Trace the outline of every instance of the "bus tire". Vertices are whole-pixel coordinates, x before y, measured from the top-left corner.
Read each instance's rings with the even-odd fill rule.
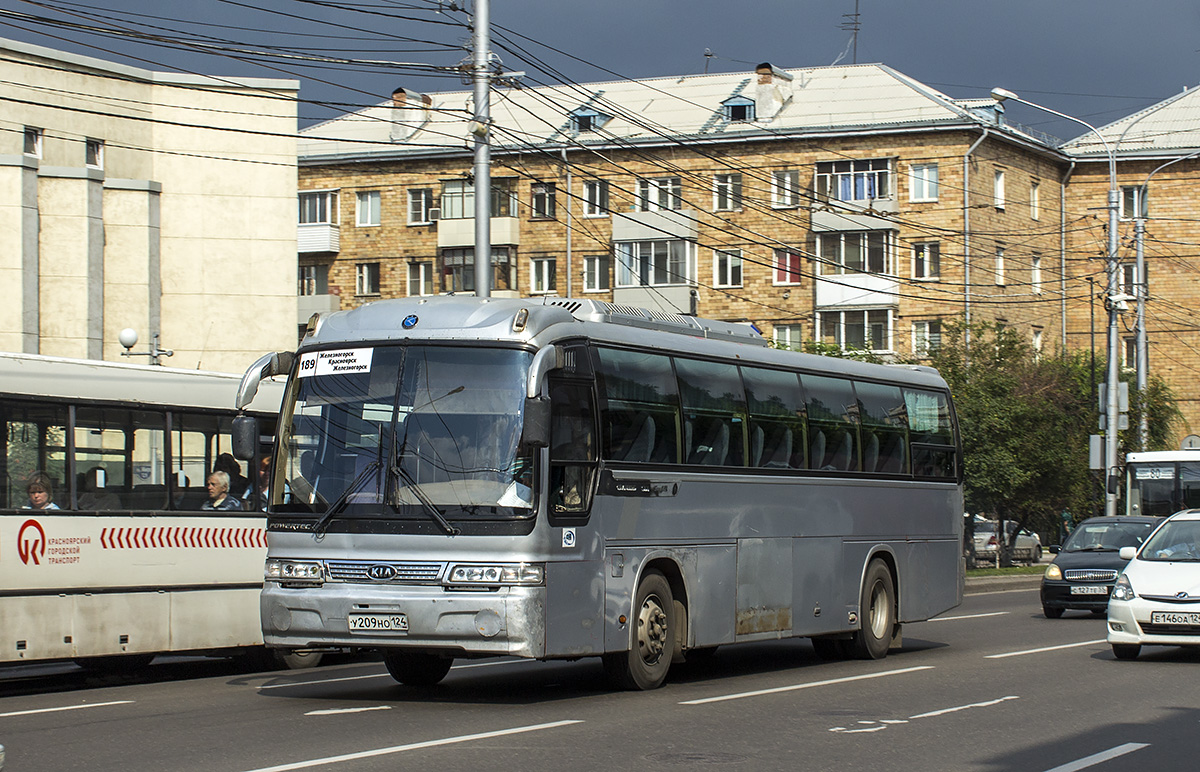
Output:
[[[675,635],[675,609],[670,585],[660,572],[651,569],[644,575],[637,588],[633,608],[633,645],[630,650],[605,654],[602,659],[606,673],[619,688],[626,690],[650,690],[661,686],[671,665]]]
[[[398,682],[409,686],[426,687],[438,684],[447,674],[454,659],[423,652],[414,652],[402,650],[389,650],[384,653],[384,661],[389,674]]]
[[[868,567],[862,590],[860,609],[860,629],[853,634],[850,648],[854,657],[861,659],[880,659],[886,656],[895,632],[896,620],[896,608],[894,584],[889,570],[882,560],[873,560]]]

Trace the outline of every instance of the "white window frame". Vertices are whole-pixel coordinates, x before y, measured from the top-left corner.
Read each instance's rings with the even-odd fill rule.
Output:
[[[556,183],[535,182],[531,184],[531,207],[530,218],[535,219],[554,219],[556,215]]]
[[[895,232],[890,230],[872,230],[870,231],[836,231],[818,232],[817,237],[818,271],[820,275],[866,274],[894,276],[895,272]],[[858,237],[862,246],[862,268],[848,267],[846,260],[846,244],[850,236]],[[882,270],[871,270],[870,242],[874,236],[883,236],[883,261]],[[828,254],[831,242],[836,249],[836,255]]]
[[[583,286],[584,292],[608,292],[611,288],[611,256],[607,254],[584,255]]]
[[[773,326],[772,335],[772,339],[775,344],[792,350],[801,350],[803,344],[801,324],[777,324]]]
[[[434,260],[409,260],[406,281],[406,289],[408,297],[429,296],[437,294],[437,289],[435,281],[435,271]]]
[[[800,171],[795,169],[777,170],[772,173],[772,184],[771,191],[773,208],[794,208],[800,206]]]
[[[556,290],[556,257],[538,257],[531,259],[530,276],[530,294],[553,294]]]
[[[431,209],[437,208],[434,203],[436,199],[434,189],[429,187],[411,188],[407,190],[408,210],[408,217],[407,224],[412,225],[430,225],[433,221],[429,215]]]
[[[586,180],[583,185],[583,195],[584,199],[583,210],[583,216],[597,218],[609,216],[609,182],[605,180]]]
[[[713,250],[713,264],[714,286],[721,288],[741,287],[743,280],[743,261],[741,249],[731,249],[729,250]]]
[[[314,265],[300,265],[298,271],[298,296],[312,296],[317,294],[318,272],[318,266]]]
[[[741,211],[743,203],[743,182],[741,173],[729,173],[727,174],[716,174],[713,178],[713,211]]]
[[[1136,370],[1137,362],[1137,354],[1136,337],[1126,337],[1122,339],[1122,352],[1123,368],[1127,370]]]
[[[24,155],[39,159],[43,157],[44,130],[37,127],[25,126],[23,135]]]
[[[775,249],[773,255],[773,284],[777,286],[795,286],[801,284],[803,265],[803,255],[799,250],[785,249]],[[795,269],[793,270],[793,260]]]
[[[374,296],[380,294],[381,274],[381,264],[377,262],[362,262],[355,265],[355,296]]]
[[[381,191],[376,190],[372,191],[356,191],[356,225],[360,227],[377,227],[381,225]]]
[[[832,310],[818,311],[816,315],[819,340],[836,345],[843,349],[847,349],[847,329],[852,325],[857,326],[861,321],[864,344],[871,342],[872,315],[886,314],[882,347],[861,348],[877,353],[893,352],[893,331],[895,316],[895,308],[864,308],[862,309]]]
[[[685,286],[694,284],[696,269],[696,243],[688,239],[614,242],[615,253],[616,287],[661,286]]]
[[[913,355],[919,357],[927,357],[939,348],[941,335],[940,320],[917,320],[912,323],[912,347]]]
[[[1001,246],[997,246],[995,256],[995,285],[1002,286],[1006,284],[1005,269],[1005,248]]]
[[[640,178],[637,182],[637,202],[638,210],[643,212],[677,210],[682,209],[681,178],[677,176],[670,177]]]
[[[994,173],[993,196],[994,207],[998,210],[1004,210],[1006,207],[1006,172],[1002,169],[996,169]]]
[[[85,165],[90,168],[100,169],[104,169],[105,155],[105,141],[93,138],[87,138],[85,141]]]
[[[1030,187],[1030,218],[1035,221],[1040,219],[1040,180],[1031,180]]]
[[[1119,289],[1121,293],[1136,297],[1138,296],[1138,284],[1137,263],[1120,263],[1118,266],[1118,273]]]
[[[338,220],[338,190],[307,190],[298,192],[299,214],[299,223],[303,225],[335,225]],[[306,202],[314,202],[312,207],[306,206]],[[306,219],[307,214],[312,215]]]
[[[940,280],[940,242],[934,241],[930,242],[917,242],[913,243],[912,260],[912,276],[914,280],[927,281],[935,281]]]
[[[1041,256],[1035,253],[1031,258],[1030,280],[1031,290],[1032,294],[1043,294],[1044,290],[1041,262]]]
[[[1149,191],[1148,187],[1143,191],[1141,186],[1121,186],[1119,218],[1123,220],[1146,219],[1148,215],[1148,203]]]
[[[922,163],[910,165],[910,200],[914,202],[937,202],[939,195],[938,163]]]
[[[892,180],[893,164],[891,158],[874,158],[818,162],[816,177],[816,196],[821,200],[856,202],[893,199]]]
[[[1035,358],[1040,357],[1044,347],[1044,334],[1042,329],[1036,327],[1032,329],[1031,336],[1031,344]]]

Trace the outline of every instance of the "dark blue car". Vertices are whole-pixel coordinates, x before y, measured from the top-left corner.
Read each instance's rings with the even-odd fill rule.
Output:
[[[1157,517],[1137,516],[1092,517],[1077,525],[1063,545],[1053,545],[1048,549],[1057,556],[1044,572],[1041,587],[1041,601],[1045,617],[1059,619],[1066,609],[1086,610],[1097,616],[1104,616],[1115,579],[1127,563],[1117,555],[1121,547],[1129,546],[1138,547],[1162,520]]]

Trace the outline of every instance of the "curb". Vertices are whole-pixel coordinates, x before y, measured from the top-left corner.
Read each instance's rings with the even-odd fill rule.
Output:
[[[964,589],[964,595],[978,594],[990,592],[1024,589],[1039,589],[1042,578],[1042,574],[1023,574],[1011,576],[966,577]]]

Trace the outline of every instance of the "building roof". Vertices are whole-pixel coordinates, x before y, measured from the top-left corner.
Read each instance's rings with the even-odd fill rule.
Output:
[[[1136,113],[1097,129],[1118,156],[1149,156],[1174,157],[1200,149],[1200,88],[1193,87]],[[1106,160],[1108,151],[1092,132],[1088,132],[1063,144],[1059,149],[1074,157]]]
[[[494,89],[491,96],[492,147],[498,152],[548,146],[657,144],[680,141],[735,141],[746,138],[977,126],[992,124],[994,117],[974,104],[958,103],[940,92],[879,63],[780,70],[764,63],[756,71],[578,84]],[[317,163],[341,158],[460,154],[471,149],[472,92],[468,90],[421,95],[398,90],[402,107],[390,101],[302,129],[299,150],[301,158]],[[727,106],[752,106],[752,120],[731,120]],[[597,130],[581,131],[572,116],[589,115]]]

